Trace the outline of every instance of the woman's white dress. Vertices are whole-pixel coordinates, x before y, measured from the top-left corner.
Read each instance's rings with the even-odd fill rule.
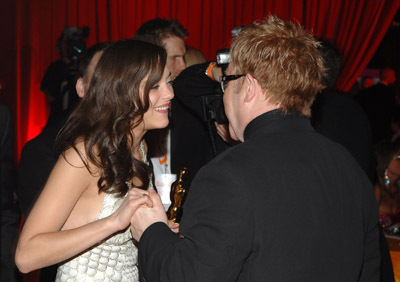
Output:
[[[67,261],[60,265],[57,272],[56,281],[119,281],[123,282],[125,281],[134,282],[139,280],[137,265],[137,249],[133,242],[129,227],[123,233],[119,233],[100,243],[100,244],[86,252]],[[105,194],[102,208],[96,220],[104,218],[115,212],[124,200],[124,198],[117,197],[116,194]]]

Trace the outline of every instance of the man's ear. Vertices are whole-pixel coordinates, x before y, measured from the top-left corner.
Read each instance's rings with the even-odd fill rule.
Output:
[[[82,77],[78,78],[78,79],[76,83],[76,91],[79,97],[82,98],[84,97],[85,93],[85,85]]]
[[[247,83],[247,86],[246,93],[244,101],[246,102],[250,102],[251,101],[255,98],[257,91],[257,87],[259,87],[257,80],[250,74],[247,74],[245,78]]]

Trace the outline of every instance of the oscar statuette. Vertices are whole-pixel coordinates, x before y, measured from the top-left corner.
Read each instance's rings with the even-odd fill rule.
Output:
[[[188,191],[188,187],[185,187],[184,182],[189,172],[187,168],[186,169],[185,167],[180,170],[179,175],[177,180],[171,184],[171,190],[170,194],[171,204],[167,212],[168,221],[169,220],[175,223],[179,223],[182,215],[182,207],[186,198],[187,193]]]

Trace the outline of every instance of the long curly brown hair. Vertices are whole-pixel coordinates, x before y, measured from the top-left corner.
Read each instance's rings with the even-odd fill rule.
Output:
[[[104,51],[95,69],[88,91],[85,96],[71,115],[59,135],[58,140],[59,147],[64,152],[71,147],[79,154],[89,172],[93,174],[89,167],[89,163],[94,164],[101,172],[98,182],[99,192],[117,193],[121,196],[125,195],[129,189],[125,183],[135,176],[139,178],[142,184],[139,188],[147,189],[150,180],[151,170],[149,166],[141,161],[134,158],[132,151],[135,137],[131,131],[143,121],[143,115],[149,108],[149,91],[161,79],[166,62],[166,53],[163,48],[149,43],[136,40],[122,40],[114,43]],[[79,141],[83,141],[87,160],[76,147]],[[140,87],[142,80],[147,77],[147,80],[144,84],[142,97],[140,93]]]

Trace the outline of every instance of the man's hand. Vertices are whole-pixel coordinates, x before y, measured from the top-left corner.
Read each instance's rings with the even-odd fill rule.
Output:
[[[222,68],[217,66],[216,64],[212,69],[211,73],[213,78],[215,79],[213,80],[220,82],[220,77],[223,75]]]
[[[156,222],[163,222],[166,224],[168,224],[167,216],[165,212],[164,207],[161,201],[160,197],[155,190],[148,190],[148,196],[142,196],[145,197],[149,197],[153,204],[153,207],[151,208],[146,205],[142,205],[133,215],[131,219],[131,229],[132,235],[135,240],[139,241],[144,231],[151,225]]]
[[[237,137],[235,136],[231,136],[227,124],[220,124],[216,122],[213,124],[215,124],[216,130],[219,136],[226,142],[230,144],[236,144],[240,143],[237,139]]]
[[[168,226],[171,230],[172,231],[175,233],[179,233],[179,225],[180,227],[179,223],[175,223],[171,221],[168,220]]]

